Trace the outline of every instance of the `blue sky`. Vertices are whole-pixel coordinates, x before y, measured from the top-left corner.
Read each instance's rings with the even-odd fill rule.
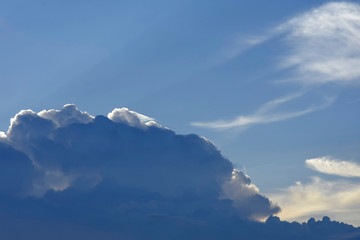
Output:
[[[360,166],[360,91],[360,73],[358,69],[360,62],[360,7],[356,2],[298,1],[205,1],[75,1],[14,1],[2,1],[0,12],[0,76],[2,91],[0,98],[0,130],[6,132],[10,118],[23,109],[31,109],[38,112],[44,109],[61,109],[64,104],[71,103],[94,116],[107,114],[117,107],[125,107],[156,119],[158,123],[180,134],[194,133],[210,139],[235,166],[249,175],[261,192],[283,205],[285,219],[303,220],[312,216],[322,217],[327,210],[335,210],[327,215],[360,226],[360,219],[347,213],[352,209],[360,212],[358,201],[351,201],[338,209],[332,209],[337,203],[336,194],[347,192],[354,194],[359,190],[359,175],[345,176],[350,163]],[[313,191],[332,196],[334,205],[321,206],[311,212],[304,212],[294,216],[285,214],[299,204],[292,196],[294,189],[305,194]],[[304,201],[310,205],[315,201],[325,201],[321,197]],[[322,193],[323,185],[332,186]]]

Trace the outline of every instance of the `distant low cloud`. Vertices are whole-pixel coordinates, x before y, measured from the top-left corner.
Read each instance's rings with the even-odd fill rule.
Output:
[[[273,200],[282,206],[282,211],[277,215],[284,219],[294,221],[302,221],[307,220],[308,216],[312,216],[320,218],[324,215],[330,216],[333,218],[345,221],[360,227],[360,220],[358,216],[360,215],[360,182],[356,180],[343,179],[327,180],[317,177],[312,177],[311,181],[307,183],[296,182],[296,184],[269,195]],[[307,167],[319,172],[346,177],[360,177],[360,165],[356,163],[335,159],[329,156],[309,159],[305,161]]]
[[[360,226],[360,221],[358,216],[360,215],[360,186],[359,182],[340,180],[327,181],[318,177],[313,177],[311,182],[303,184],[304,183],[299,182],[277,193],[268,194],[274,201],[282,206],[282,211],[277,215],[281,218],[291,221],[305,221],[310,216],[320,218],[325,215],[329,216],[336,219],[342,220],[346,219],[346,221],[357,226]]]
[[[276,107],[301,96],[301,94],[295,94],[286,97],[273,100],[266,103],[262,106],[253,114],[249,115],[239,116],[232,120],[220,120],[208,122],[192,122],[191,125],[199,127],[217,129],[222,130],[232,128],[241,128],[252,126],[250,125],[262,124],[281,121],[302,116],[322,109],[327,107],[331,105],[335,98],[327,98],[323,100],[324,102],[320,104],[311,106],[307,108],[300,110],[286,112],[282,112],[276,111]]]
[[[360,177],[360,164],[353,162],[345,161],[337,159],[335,159],[329,156],[325,156],[323,157],[308,159],[307,158],[306,162],[307,167],[319,172],[328,174],[337,175],[345,177]]]

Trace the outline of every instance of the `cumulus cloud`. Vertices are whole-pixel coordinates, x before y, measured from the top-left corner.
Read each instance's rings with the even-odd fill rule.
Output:
[[[305,184],[298,182],[294,185],[274,194],[268,194],[274,201],[281,205],[282,211],[277,215],[284,219],[294,221],[305,221],[309,216],[320,217],[326,215],[336,219],[348,222],[357,226],[360,226],[360,222],[358,217],[360,214],[360,184],[356,182],[341,180],[326,181],[318,177],[313,177],[311,182]]]
[[[29,158],[23,153],[0,141],[0,194],[3,195],[8,196],[23,197],[31,193],[33,189],[32,180],[36,177],[36,173],[34,168]]]
[[[329,156],[325,156],[323,157],[308,159],[306,161],[306,165],[310,168],[319,172],[328,174],[337,175],[345,177],[360,177],[360,165],[354,162],[344,161],[337,159],[335,159]]]
[[[111,112],[109,113],[107,117],[113,121],[115,122],[124,123],[134,127],[146,128],[148,126],[156,126],[160,127],[161,126],[154,121],[155,119],[149,117],[141,114],[134,111],[130,111],[129,109],[125,108],[116,108]]]
[[[208,140],[193,134],[187,135],[177,135],[172,131],[157,124],[145,124],[153,119],[123,108],[114,110],[108,117],[102,116],[94,117],[77,109],[74,105],[65,105],[63,109],[43,111],[36,113],[30,110],[20,111],[12,120],[9,129],[0,142],[0,221],[6,223],[0,232],[0,238],[23,239],[18,233],[27,233],[30,238],[49,239],[49,234],[60,233],[68,239],[76,239],[81,238],[94,239],[114,233],[111,239],[237,239],[241,234],[248,239],[286,239],[279,232],[285,222],[271,218],[265,223],[253,221],[263,219],[280,211],[279,207],[275,205],[266,197],[260,194],[258,189],[246,174],[233,168],[231,162],[223,157],[214,144]],[[299,231],[303,232],[302,236],[313,236],[307,226],[291,225],[286,235],[295,239]],[[357,229],[347,225],[338,229],[335,233],[358,233]],[[340,227],[339,223],[327,221],[324,227],[328,228],[332,223]],[[51,232],[33,231],[40,228],[52,229]],[[334,232],[330,232],[325,236],[330,236]]]
[[[191,125],[199,127],[218,129],[222,130],[223,129],[246,127],[257,124],[262,124],[281,121],[302,116],[327,107],[333,104],[334,98],[325,98],[323,103],[314,106],[310,106],[304,109],[295,111],[283,112],[276,111],[276,107],[303,95],[301,94],[295,94],[270,101],[266,103],[262,106],[254,113],[250,115],[239,116],[232,120],[221,120],[206,122],[192,122]]]
[[[95,118],[86,112],[79,111],[75,105],[73,104],[67,104],[60,110],[53,110],[55,109],[48,110],[44,110],[39,112],[38,115],[43,118],[51,120],[58,126],[56,127],[61,127],[66,126],[73,123],[88,123],[90,122]]]
[[[6,137],[6,133],[2,131],[0,131],[0,140],[3,139],[7,138]]]
[[[225,199],[230,199],[234,201],[234,206],[242,211],[242,214],[247,215],[255,219],[261,219],[263,216],[256,214],[260,211],[261,213],[268,212],[269,216],[275,209],[280,210],[280,208],[275,205],[271,203],[272,207],[268,209],[268,204],[264,205],[264,199],[266,203],[268,201],[259,195],[259,190],[251,181],[250,177],[244,173],[238,170],[234,169],[233,171],[231,180],[224,183],[223,189],[223,193],[222,198]],[[263,207],[261,206],[266,206],[266,208],[258,209]],[[243,208],[242,206],[247,206],[247,208]],[[254,204],[249,204],[251,202]]]
[[[168,210],[154,199],[161,198],[169,205],[177,205],[170,198],[180,199],[192,196],[204,205],[212,203],[221,202],[220,196],[230,201],[228,207],[244,218],[253,217],[265,217],[277,212],[279,208],[272,205],[270,201],[253,189],[254,185],[249,185],[248,180],[243,178],[237,178],[236,185],[243,194],[243,198],[254,197],[263,200],[255,207],[251,207],[252,201],[245,202],[241,205],[233,203],[233,195],[229,194],[224,197],[223,192],[223,184],[233,181],[232,176],[233,168],[231,163],[223,157],[217,148],[209,141],[195,135],[177,135],[171,130],[161,127],[153,119],[125,108],[117,109],[109,113],[108,117],[100,116],[94,117],[77,109],[74,105],[66,105],[60,110],[46,110],[36,113],[30,110],[20,111],[11,121],[11,125],[3,139],[4,143],[22,153],[32,168],[29,172],[36,171],[36,176],[30,180],[31,186],[26,193],[19,190],[21,194],[45,199],[49,194],[67,195],[69,191],[99,191],[103,188],[109,188],[115,195],[126,189],[126,191],[142,191],[146,201],[154,202],[156,213],[169,214]],[[143,203],[139,202],[128,206],[143,208]],[[119,204],[125,206],[130,202],[123,202],[119,200]],[[227,188],[233,184],[228,183]],[[137,201],[136,196],[132,201]],[[102,207],[107,208],[106,203]]]

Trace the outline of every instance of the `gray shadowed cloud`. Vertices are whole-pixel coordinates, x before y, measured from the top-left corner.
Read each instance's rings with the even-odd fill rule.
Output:
[[[296,240],[299,231],[308,236],[319,234],[315,228],[310,231],[307,225],[282,222],[275,218],[269,218],[267,223],[253,221],[266,218],[279,212],[279,207],[275,205],[266,197],[260,194],[258,189],[246,174],[233,168],[231,162],[223,157],[214,144],[207,140],[194,134],[186,135],[177,135],[172,131],[157,124],[153,119],[125,108],[115,110],[107,116],[94,117],[77,109],[74,105],[65,105],[62,110],[50,110],[37,113],[30,110],[20,111],[11,121],[11,125],[8,130],[0,139],[0,164],[1,168],[0,201],[0,221],[4,223],[0,233],[2,238],[22,239],[20,232],[34,239],[49,239],[52,233],[71,239],[87,238],[95,239],[102,235],[108,239],[199,239],[238,239],[240,233],[248,239],[258,239],[266,236],[270,239],[285,239],[279,231],[283,224],[289,224],[286,236]],[[322,225],[327,229],[331,224],[335,226],[327,235],[357,233],[358,230],[348,225],[343,226],[336,222],[320,221],[315,224]],[[115,234],[115,238],[109,237],[109,233]],[[45,230],[32,230],[42,228]]]

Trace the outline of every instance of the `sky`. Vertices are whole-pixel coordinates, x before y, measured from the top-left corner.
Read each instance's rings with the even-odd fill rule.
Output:
[[[211,189],[203,195],[219,194],[224,198],[236,202],[245,195],[262,199],[261,212],[238,210],[245,216],[253,219],[274,214],[287,221],[306,221],[310,218],[321,219],[325,216],[360,227],[360,111],[360,4],[356,1],[287,1],[283,0],[199,1],[30,1],[0,1],[0,78],[2,89],[0,97],[0,140],[25,155],[21,158],[30,159],[37,171],[44,171],[43,175],[24,169],[38,188],[19,193],[14,195],[44,197],[48,191],[62,192],[71,188],[78,178],[91,183],[82,190],[95,188],[107,174],[112,175],[111,171],[98,172],[89,167],[54,161],[48,166],[42,156],[55,157],[46,151],[48,144],[60,151],[57,144],[65,139],[56,129],[71,129],[66,133],[79,132],[93,138],[100,144],[110,145],[104,136],[90,135],[70,127],[74,123],[89,124],[95,121],[97,115],[107,116],[111,121],[125,123],[134,128],[145,129],[170,129],[177,134],[195,134],[211,141],[222,154],[216,157],[229,169],[215,173],[210,169],[201,176],[212,182],[217,174],[241,179],[237,193],[233,188],[237,183],[230,184],[222,180],[223,192]],[[169,194],[166,186],[160,187],[155,179],[146,190]],[[54,142],[46,143],[26,135],[32,129],[39,132],[34,135],[49,138]],[[39,125],[21,124],[22,115],[39,120]],[[75,121],[54,113],[50,109],[68,110],[59,113],[74,116]],[[179,155],[176,141],[169,151]],[[24,145],[29,144],[41,150],[35,153]],[[189,187],[181,174],[179,178],[183,188]],[[105,123],[98,123],[92,130],[109,126]],[[147,169],[147,163],[139,161],[138,168]],[[84,154],[83,149],[66,154]],[[138,187],[145,183],[139,180],[134,186]],[[207,189],[199,179],[198,187]],[[157,139],[158,135],[149,134],[149,138]],[[153,174],[160,172],[161,168],[154,168]],[[18,132],[11,131],[19,123]],[[31,108],[34,112],[19,112]],[[4,156],[8,156],[10,150],[4,150]],[[82,170],[86,176],[77,176]]]

